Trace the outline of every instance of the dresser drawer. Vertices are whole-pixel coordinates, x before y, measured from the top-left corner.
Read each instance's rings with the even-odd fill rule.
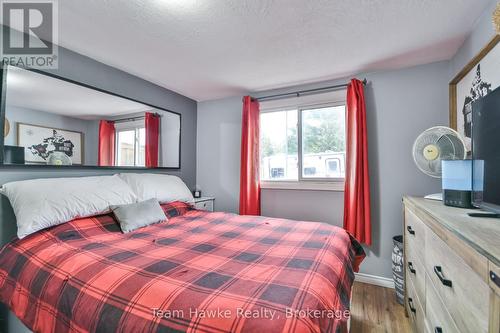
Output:
[[[436,235],[432,231],[428,230],[426,234],[426,251],[425,266],[429,278],[429,282],[426,287],[428,291],[433,286],[437,294],[442,301],[445,307],[459,328],[465,332],[488,332],[489,287],[473,270]]]
[[[418,333],[422,333],[426,332],[425,317],[425,313],[422,307],[416,294],[415,289],[411,281],[408,281],[406,289],[407,292],[406,307],[414,332]]]
[[[426,297],[426,318],[430,331],[436,333],[442,332],[443,333],[448,333],[459,332],[458,328],[438,296],[434,287],[430,281],[427,282]]]
[[[195,208],[199,210],[210,211],[214,211],[213,200],[208,200],[206,201],[195,202]]]
[[[425,257],[425,235],[427,227],[425,225],[411,210],[405,208],[405,240],[407,243],[407,247],[414,249],[414,254],[416,257],[423,258]]]
[[[500,296],[500,267],[491,262],[489,264],[489,282],[490,286],[495,293]]]
[[[418,258],[415,255],[415,249],[412,247],[407,247],[406,262],[406,281],[411,281],[414,287],[417,296],[424,310],[426,305],[425,302],[425,285],[426,281],[425,276],[425,267],[423,263],[424,258],[426,257]]]

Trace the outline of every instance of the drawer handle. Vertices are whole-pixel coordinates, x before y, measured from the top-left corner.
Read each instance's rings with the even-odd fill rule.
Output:
[[[411,235],[415,235],[415,231],[413,230],[411,226],[407,226],[407,230]]]
[[[498,276],[497,276],[495,272],[491,271],[490,272],[490,278],[492,281],[493,282],[499,287],[500,287],[500,280]]]
[[[452,287],[452,281],[445,278],[443,273],[442,271],[442,267],[440,266],[434,266],[434,271],[436,275],[437,275],[440,280],[442,284],[448,287]]]
[[[441,327],[435,327],[434,332],[437,333],[442,333],[443,332]]]
[[[416,310],[413,305],[413,300],[412,298],[408,298],[408,304],[411,312],[415,313],[416,315]]]
[[[413,266],[412,262],[408,262],[408,268],[411,273],[416,274],[416,271]]]

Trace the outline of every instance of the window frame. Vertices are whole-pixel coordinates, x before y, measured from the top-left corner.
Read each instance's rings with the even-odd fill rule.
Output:
[[[141,166],[137,164],[138,158],[137,154],[139,150],[139,129],[145,129],[145,125],[134,124],[132,121],[129,126],[125,125],[120,126],[120,128],[116,130],[115,135],[115,160],[117,164],[119,161],[119,133],[123,132],[134,131],[134,166],[124,166],[116,165],[116,167],[144,167],[146,166]]]
[[[325,178],[326,177],[319,178],[303,177],[303,170],[302,129],[302,114],[304,110],[342,106],[346,106],[346,113],[347,111],[346,100],[337,100],[335,101],[316,103],[309,103],[299,104],[295,106],[283,107],[267,108],[260,110],[260,113],[266,113],[295,110],[297,113],[297,147],[298,171],[297,180],[264,180],[260,181],[261,188],[266,189],[283,189],[306,190],[342,191],[344,191],[345,177]],[[347,124],[345,124],[346,132],[347,130]],[[347,114],[346,116],[346,123],[347,121]]]

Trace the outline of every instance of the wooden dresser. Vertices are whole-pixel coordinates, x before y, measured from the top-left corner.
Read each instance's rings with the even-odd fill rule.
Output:
[[[405,295],[406,309],[415,332],[447,333],[452,332],[479,332],[500,333],[500,219],[484,218],[471,218],[466,214],[472,210],[448,207],[441,202],[412,197],[403,197],[404,213]]]

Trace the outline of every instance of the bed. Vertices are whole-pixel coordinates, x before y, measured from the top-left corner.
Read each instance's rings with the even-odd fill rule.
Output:
[[[153,225],[123,234],[111,214],[73,220],[8,243],[0,252],[0,300],[33,332],[315,332],[347,332],[350,294],[355,272],[364,255],[363,248],[342,229],[322,223],[292,221],[283,219],[236,215],[219,212],[212,213],[196,210],[191,205],[181,202],[172,202],[161,206],[170,221]]]

